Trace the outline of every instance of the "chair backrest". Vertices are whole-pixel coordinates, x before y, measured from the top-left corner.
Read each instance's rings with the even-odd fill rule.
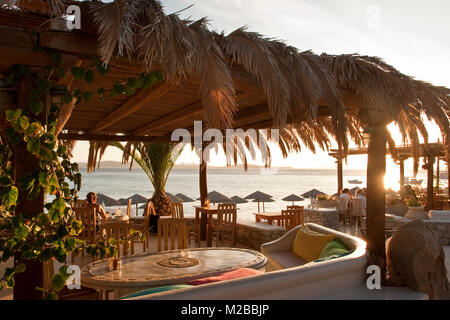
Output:
[[[88,206],[74,208],[75,214],[76,219],[81,221],[84,226],[84,230],[80,233],[79,237],[84,240],[86,240],[92,243],[96,241],[97,236],[96,229],[97,229],[96,222],[96,210],[95,206],[86,205]]]
[[[127,216],[130,217],[131,217],[131,211],[132,199],[128,199],[127,208]]]
[[[174,202],[172,202],[172,218],[184,218],[184,214],[183,205],[182,203]]]
[[[146,208],[144,212],[145,219],[144,220],[144,231],[145,231],[149,230],[150,226],[150,219],[151,215],[156,215],[156,214],[153,203],[152,201],[148,201],[147,204]]]
[[[280,224],[281,226],[286,228],[286,230],[290,230],[291,229],[297,225],[297,218],[300,212],[300,210],[296,209],[286,209],[288,210],[283,210],[281,211],[282,217]]]
[[[218,224],[230,224],[234,225],[236,224],[237,216],[237,207],[236,203],[220,203],[218,205],[217,220]]]
[[[353,215],[361,215],[363,214],[362,199],[353,198],[352,200],[351,198],[349,202],[350,206],[350,214]]]
[[[132,241],[128,241],[128,235],[131,228],[128,222],[113,222],[109,223],[101,224],[100,230],[104,233],[106,241],[112,238],[118,241],[125,240],[123,244],[123,251],[121,255],[120,249],[120,245],[118,245],[119,251],[119,256],[123,255],[124,256],[128,254],[128,250],[131,243],[131,247],[135,243]]]
[[[187,219],[181,218],[159,218],[158,221],[158,251],[167,250],[176,250],[176,243],[177,245],[177,249],[186,249],[188,246],[188,236]],[[170,249],[169,248],[169,241],[170,243]]]
[[[337,198],[337,210],[340,212],[347,212],[348,210],[348,204],[350,199],[348,198]]]
[[[73,208],[80,208],[86,206],[88,203],[89,202],[85,199],[76,199],[76,200],[73,204]]]
[[[305,215],[304,208],[303,206],[295,205],[288,205],[287,208],[289,210],[297,210],[296,217],[295,225],[304,224],[305,222]]]

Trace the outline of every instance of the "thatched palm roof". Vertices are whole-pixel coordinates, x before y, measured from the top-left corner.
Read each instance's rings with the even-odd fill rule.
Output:
[[[284,201],[304,201],[305,199],[294,194],[290,194],[292,195],[287,196],[282,199]]]
[[[61,136],[67,139],[106,139],[105,135],[121,134],[140,139],[144,137],[169,141],[171,132],[176,128],[185,128],[192,132],[193,120],[203,120],[206,127],[223,129],[228,128],[282,128],[280,146],[284,154],[300,150],[300,141],[313,150],[316,145],[326,150],[334,138],[346,152],[349,138],[360,144],[362,128],[367,125],[384,124],[396,121],[405,140],[417,145],[421,136],[427,141],[428,136],[422,120],[423,115],[438,123],[446,142],[449,135],[449,89],[422,82],[401,73],[378,58],[358,55],[317,55],[309,51],[303,52],[280,41],[240,28],[227,35],[209,30],[206,18],[194,22],[182,19],[176,14],[166,14],[160,2],[155,0],[117,0],[111,3],[93,2],[73,2],[80,6],[83,18],[82,29],[72,32],[60,29],[57,34],[49,29],[48,18],[61,12],[70,3],[59,0],[52,0],[50,9],[39,0],[28,0],[17,3],[23,10],[20,16],[12,11],[1,11],[0,25],[7,28],[0,31],[21,35],[21,27],[39,32],[38,44],[64,53],[64,62],[77,57],[84,66],[97,53],[110,66],[111,72],[94,80],[109,90],[115,81],[126,82],[127,77],[139,75],[143,71],[162,71],[165,79],[164,83],[139,91],[131,96],[117,96],[104,103],[95,97],[88,103],[83,102],[75,108],[68,106],[60,118],[65,130]],[[13,62],[18,63],[21,58],[17,56],[0,59],[0,73],[4,73]],[[74,80],[71,86],[85,89],[90,85]],[[29,59],[23,63],[38,63],[40,59]],[[17,36],[12,44],[26,38]],[[0,36],[0,45],[7,38]],[[389,137],[389,144],[393,147],[393,140]]]

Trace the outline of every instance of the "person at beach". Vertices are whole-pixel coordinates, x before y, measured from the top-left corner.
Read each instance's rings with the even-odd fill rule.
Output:
[[[106,220],[107,218],[105,211],[101,205],[97,203],[97,197],[96,193],[90,191],[87,195],[87,200],[88,202],[87,207],[94,207],[95,209],[96,228],[96,232],[99,233],[99,228],[102,218],[102,220]]]
[[[366,209],[367,199],[365,195],[364,196],[363,191],[364,190],[360,189],[356,191],[356,199],[361,199],[362,205],[362,211],[363,215],[366,215]]]
[[[340,198],[351,199],[352,197],[352,196],[348,188],[345,188],[341,190],[339,198],[340,196]]]

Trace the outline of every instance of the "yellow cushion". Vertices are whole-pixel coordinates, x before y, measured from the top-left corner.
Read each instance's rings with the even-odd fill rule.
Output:
[[[328,234],[328,235],[313,231],[306,226],[302,226],[298,231],[294,240],[292,252],[306,262],[309,262],[318,259],[322,250],[328,243],[336,238],[336,236],[332,234]]]

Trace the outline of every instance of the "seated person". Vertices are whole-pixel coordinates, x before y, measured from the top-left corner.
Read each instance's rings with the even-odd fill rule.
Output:
[[[100,217],[103,221],[107,219],[107,216],[103,208],[100,204],[97,203],[97,196],[94,192],[90,192],[87,194],[87,198],[88,204],[85,206],[90,207],[94,207],[95,209],[96,228],[96,232],[99,233],[99,226],[101,222]]]
[[[342,198],[351,199],[352,197],[352,196],[349,189],[347,188],[345,188],[341,190],[339,197]]]
[[[416,193],[415,195],[415,191],[413,190],[411,185],[405,185],[402,190],[401,193],[401,199],[404,203],[408,200],[415,199],[413,200],[417,200],[418,199]]]
[[[367,199],[365,195],[364,194],[363,190],[360,189],[356,191],[356,199],[361,199],[362,205],[362,211],[363,215],[366,215],[366,209]]]

